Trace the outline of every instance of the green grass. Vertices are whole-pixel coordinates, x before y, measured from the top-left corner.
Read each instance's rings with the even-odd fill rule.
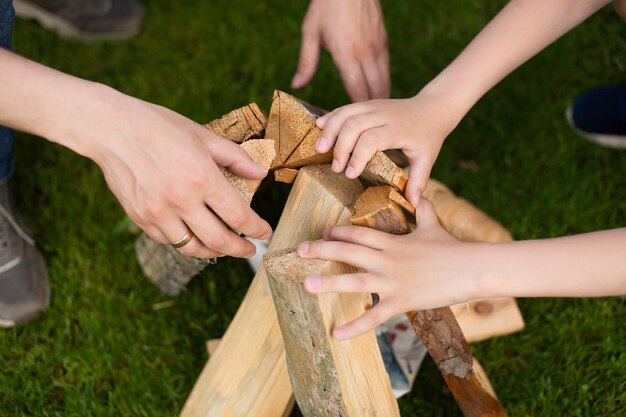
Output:
[[[153,310],[152,305],[167,299],[142,276],[133,253],[133,237],[124,230],[124,216],[95,165],[63,148],[20,133],[16,145],[17,168],[13,184],[22,210],[47,260],[53,292],[52,307],[38,322],[0,333],[0,416],[176,416],[207,358],[203,341],[223,335],[253,277],[244,260],[225,259],[196,278],[170,309]],[[502,82],[472,110],[446,143],[432,174],[505,224],[517,239],[542,238],[624,226],[626,217],[626,153],[597,148],[574,135],[563,120],[564,108],[577,93],[598,85],[626,81],[626,26],[607,8]],[[298,53],[300,21],[306,8],[306,1],[247,0],[189,1],[146,0],[147,18],[142,35],[128,42],[83,44],[60,39],[31,22],[17,21],[14,33],[17,52],[72,74],[109,84],[127,93],[169,107],[197,121],[207,121],[253,100],[268,109],[273,88],[288,89]],[[623,298],[603,299],[523,299],[518,302],[528,325],[523,332],[473,345],[473,350],[487,371],[499,396],[513,416],[617,416],[626,414],[626,309]],[[394,97],[410,96],[441,70],[504,3],[483,1],[405,2],[386,0],[384,5],[390,40]],[[404,416],[454,416],[460,414],[431,360],[427,360],[412,393],[399,401]],[[313,84],[297,95],[319,106],[331,108],[347,103],[340,80],[328,57],[324,56]],[[264,192],[254,207],[275,223],[288,189],[283,186]]]

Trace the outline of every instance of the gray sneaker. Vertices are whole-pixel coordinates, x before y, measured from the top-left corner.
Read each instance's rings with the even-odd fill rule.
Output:
[[[46,28],[56,31],[63,37],[72,38],[77,38],[82,40],[127,39],[139,33],[144,16],[144,9],[137,1],[133,0],[14,0],[13,3],[17,16],[28,19],[34,19]]]
[[[27,233],[10,195],[6,179],[0,183],[0,327],[8,328],[33,319],[37,317],[49,306],[50,292],[46,267],[44,261],[33,240]]]

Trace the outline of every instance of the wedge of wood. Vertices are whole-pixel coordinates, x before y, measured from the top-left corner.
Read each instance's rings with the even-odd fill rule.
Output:
[[[321,154],[316,151],[315,145],[320,136],[321,130],[316,124],[316,119],[326,112],[277,89],[274,94],[266,130],[266,138],[275,140],[277,151],[277,156],[273,164],[273,168],[279,168],[283,167],[296,168],[309,165],[322,164],[332,161],[332,151]]]

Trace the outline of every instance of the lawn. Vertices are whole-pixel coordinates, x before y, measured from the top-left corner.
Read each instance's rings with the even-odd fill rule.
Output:
[[[142,276],[134,255],[134,236],[127,231],[125,218],[96,165],[58,146],[21,133],[16,142],[16,169],[13,186],[23,213],[47,261],[53,294],[51,308],[41,319],[26,326],[0,332],[0,416],[177,416],[207,357],[204,341],[221,336],[235,313],[253,275],[244,260],[225,259],[205,271],[169,308],[153,309],[154,304],[168,300]],[[449,137],[432,174],[504,224],[517,239],[544,238],[626,226],[626,153],[598,148],[574,135],[563,118],[564,110],[575,95],[594,86],[626,81],[626,27],[608,7],[538,56],[488,93]],[[84,44],[61,39],[31,22],[17,21],[14,32],[15,49],[21,54],[64,71],[110,85],[129,94],[169,107],[196,121],[205,122],[253,100],[268,110],[273,88],[288,90],[299,48],[299,27],[308,2],[267,0],[189,1],[144,0],[148,15],[141,35],[127,42]],[[528,327],[523,332],[472,345],[511,416],[626,416],[626,309],[624,297],[603,299],[518,299]],[[448,63],[505,2],[501,1],[406,2],[383,0],[391,54],[394,98],[412,95]],[[412,393],[399,400],[403,416],[456,416],[461,414],[429,358],[425,363]],[[313,84],[297,94],[304,99],[329,110],[348,101],[331,60],[325,55]],[[253,206],[275,224],[289,187],[277,185],[259,195]]]

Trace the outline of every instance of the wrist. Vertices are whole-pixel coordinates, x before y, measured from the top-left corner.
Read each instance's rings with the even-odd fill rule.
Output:
[[[468,275],[466,291],[469,299],[489,298],[505,296],[508,295],[505,286],[505,274],[508,272],[501,269],[501,261],[503,245],[507,245],[507,243],[468,243],[472,249],[469,253],[470,256],[467,263],[467,269]]]
[[[68,99],[67,107],[64,111],[65,115],[47,138],[52,141],[68,148],[81,155],[93,160],[97,163],[107,147],[116,139],[111,133],[113,126],[119,126],[121,121],[119,117],[119,109],[123,107],[123,101],[128,97],[109,86],[98,83],[80,80],[83,84],[80,89],[78,94]]]

